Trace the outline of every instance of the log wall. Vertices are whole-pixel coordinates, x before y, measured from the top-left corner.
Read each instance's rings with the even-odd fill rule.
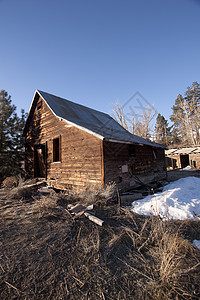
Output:
[[[102,149],[101,140],[92,135],[81,130],[73,126],[69,125],[64,121],[59,119],[54,115],[45,102],[39,98],[38,102],[42,101],[42,107],[38,109],[36,102],[33,108],[32,117],[27,127],[26,138],[26,155],[25,166],[28,177],[34,177],[34,145],[44,144],[46,148],[46,157],[45,159],[47,168],[46,173],[47,180],[53,185],[58,188],[68,188],[73,186],[81,188],[86,186],[89,184],[102,184],[103,179],[102,162]],[[60,161],[53,162],[53,139],[60,138]]]
[[[130,154],[129,144],[125,144],[108,142],[104,142],[104,168],[105,184],[111,181],[115,181],[120,189],[132,188],[136,186],[141,185],[141,183],[147,183],[164,179],[166,179],[166,171],[164,149],[153,149],[152,147],[146,146],[135,145],[135,157],[131,157]]]

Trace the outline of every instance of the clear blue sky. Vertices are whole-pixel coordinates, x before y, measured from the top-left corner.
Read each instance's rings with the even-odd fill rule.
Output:
[[[171,113],[171,108],[178,94],[183,93],[194,80],[200,82],[200,0],[78,0],[0,0],[0,34],[1,38],[0,55],[0,89],[4,89],[11,95],[13,103],[17,106],[18,112],[22,108],[28,111],[36,88],[108,113],[112,114],[112,104],[118,100],[122,105],[138,90],[150,103],[154,104],[158,111],[167,118]]]

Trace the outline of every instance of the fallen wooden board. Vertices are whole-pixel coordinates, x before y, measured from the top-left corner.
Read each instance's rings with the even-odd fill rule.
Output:
[[[86,211],[87,208],[84,206],[80,204],[78,204],[74,206],[70,209],[71,212],[75,214]]]
[[[70,213],[73,213],[75,215],[74,218],[75,219],[79,217],[84,214],[89,220],[95,223],[100,226],[102,226],[104,221],[100,219],[95,216],[90,214],[87,212],[85,211],[90,210],[94,209],[93,208],[93,205],[88,206],[86,207],[80,204],[78,204],[74,206],[71,203],[70,205],[69,203],[68,208],[70,211]]]
[[[100,226],[102,226],[104,222],[104,221],[100,219],[95,216],[90,214],[87,212],[85,212],[84,215],[91,221],[95,223]]]

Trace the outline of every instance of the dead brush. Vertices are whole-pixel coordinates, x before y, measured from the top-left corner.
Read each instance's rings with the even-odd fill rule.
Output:
[[[41,187],[46,185],[45,181],[41,182],[37,181],[36,177],[35,179],[28,180],[26,181],[20,180],[17,186],[9,190],[9,198],[13,199],[24,200],[29,200],[27,201],[33,200],[33,196],[38,193],[38,189]]]
[[[191,273],[190,275],[190,281],[188,276],[188,271],[197,272],[200,266],[200,255],[197,256],[190,242],[184,239],[180,235],[179,228],[176,229],[170,224],[157,218],[153,218],[150,231],[149,236],[138,249],[140,251],[143,246],[145,251],[144,253],[147,258],[143,264],[143,269],[145,274],[149,274],[150,279],[147,284],[143,285],[144,294],[145,294],[152,299],[174,299],[175,296],[182,299],[186,299],[194,297],[195,299],[195,295],[187,291],[191,291],[191,287],[189,288],[188,284],[191,280]],[[194,278],[193,283],[198,284]],[[144,258],[142,254],[141,263]]]
[[[32,213],[36,215],[37,213],[38,218],[49,217],[54,217],[58,218],[60,217],[64,217],[65,214],[63,208],[57,205],[57,196],[53,195],[52,195],[48,197],[43,197],[36,200],[34,202],[32,206]]]
[[[199,273],[200,267],[200,251],[192,247],[191,243],[184,239],[184,231],[188,235],[199,230],[198,223],[192,224],[170,221],[163,221],[158,217],[147,217],[136,214],[125,208],[120,208],[120,213],[117,213],[116,205],[103,205],[96,208],[95,214],[106,222],[102,227],[91,222],[83,215],[75,219],[71,215],[64,207],[60,207],[58,201],[60,194],[52,194],[43,197],[42,193],[36,195],[35,200],[31,202],[13,200],[8,203],[9,197],[4,197],[0,211],[0,239],[1,248],[0,259],[0,299],[7,299],[102,299],[177,299],[200,299],[200,293]],[[68,194],[65,201],[69,201]]]
[[[11,189],[15,187],[20,186],[24,180],[23,179],[21,176],[21,174],[19,174],[17,175],[8,177],[3,180],[2,184],[2,188]]]
[[[164,221],[158,217],[153,216],[144,218],[139,221],[138,217],[123,209],[126,216],[126,226],[122,224],[117,231],[113,229],[110,235],[112,237],[108,243],[109,251],[107,251],[107,259],[109,260],[114,256],[129,269],[138,280],[136,295],[140,295],[141,299],[198,299],[196,295],[200,296],[200,288],[198,272],[200,269],[200,253],[194,249],[191,243],[182,237],[182,232],[183,222],[180,226],[176,226],[176,222],[170,221]],[[194,286],[194,293],[191,289],[191,286]],[[119,248],[123,245],[125,250]],[[123,218],[120,215],[118,219]],[[134,226],[131,226],[130,220]]]
[[[32,199],[33,192],[31,188],[25,187],[16,187],[12,189],[11,189],[9,193],[9,197],[12,199],[16,199],[23,200]]]
[[[106,205],[107,203],[112,197],[114,193],[116,187],[115,183],[109,183],[104,187],[101,185],[95,185],[97,186],[92,185],[88,185],[86,189],[84,191],[80,191],[76,190],[75,189],[70,191],[69,196],[73,199],[77,199],[78,202],[82,204],[87,206],[93,204],[94,204],[97,206],[102,205]]]

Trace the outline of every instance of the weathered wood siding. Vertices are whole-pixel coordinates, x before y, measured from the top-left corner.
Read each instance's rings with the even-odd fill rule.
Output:
[[[28,129],[26,133],[26,155],[25,166],[27,174],[32,177],[34,176],[34,145],[45,144],[46,148],[46,157],[47,173],[46,171],[47,180],[49,181],[58,188],[66,188],[72,186],[83,187],[91,183],[101,184],[103,179],[101,140],[92,135],[81,130],[73,126],[68,125],[65,121],[58,119],[52,112],[47,105],[42,99],[38,99],[38,101],[42,101],[42,107],[38,110],[36,102],[33,108],[31,121],[27,127]],[[53,139],[57,138],[60,137],[60,156],[61,160],[53,163]]]
[[[168,154],[166,157],[169,159],[171,159],[171,164],[167,167],[169,167],[169,169],[182,168],[181,161],[181,155],[179,154]],[[189,161],[189,165],[193,168],[196,169],[200,169],[200,153],[190,153],[192,154],[188,154]],[[176,160],[176,164],[173,164],[172,161],[175,160]]]
[[[116,143],[108,142],[104,142],[104,168],[105,184],[111,181],[115,181],[117,183],[118,187],[123,189],[130,188],[138,185],[142,182],[146,183],[159,180],[166,178],[166,171],[164,151],[163,149],[153,149],[152,147],[146,146],[135,145],[135,157],[131,157],[130,154],[129,145],[127,144]],[[153,150],[155,151],[153,154]]]
[[[171,159],[172,160],[170,166],[169,164],[169,169],[172,168],[172,169],[181,168],[180,155],[178,154],[174,155],[168,155],[167,157]]]
[[[190,165],[195,168],[198,169],[200,169],[200,153],[191,153],[189,156],[190,161]]]

